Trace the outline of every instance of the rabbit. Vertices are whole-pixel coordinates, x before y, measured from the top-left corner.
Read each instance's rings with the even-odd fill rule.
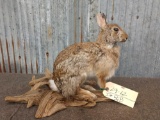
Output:
[[[79,93],[83,93],[88,95],[93,98],[97,97],[89,91],[85,90],[81,87],[86,80],[88,75],[92,74],[96,76],[98,80],[97,81],[98,84],[100,88],[105,88],[105,84],[108,79],[112,77],[115,73],[115,70],[119,67],[120,48],[117,44],[117,42],[124,42],[127,40],[128,36],[124,30],[116,24],[108,24],[105,17],[104,13],[100,13],[98,14],[97,15],[97,22],[99,26],[101,29],[98,36],[97,40],[93,42],[86,42],[76,43],[66,48],[59,53],[54,63],[53,70],[53,80],[50,80],[49,83],[50,87],[53,91],[57,91],[61,93],[66,98],[68,98],[75,95]]]

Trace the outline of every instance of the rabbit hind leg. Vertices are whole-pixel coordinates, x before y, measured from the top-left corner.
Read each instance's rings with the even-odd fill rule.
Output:
[[[61,87],[62,94],[65,98],[69,98],[75,95],[76,95],[77,90],[78,90],[85,80],[86,78],[86,74],[84,73],[81,75],[76,76],[72,77],[74,76],[71,77],[71,76],[66,79],[62,80],[63,82],[62,86]]]
[[[87,90],[80,88],[79,89],[77,92],[77,95],[79,99],[91,101],[95,101],[93,100],[97,99],[97,96],[93,93]]]
[[[86,90],[93,91],[97,90],[95,88],[90,85],[84,85],[84,83],[81,87],[85,89]]]

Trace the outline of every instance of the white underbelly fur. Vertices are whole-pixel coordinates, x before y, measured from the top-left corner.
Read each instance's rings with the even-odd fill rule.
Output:
[[[116,70],[111,70],[109,74],[109,75],[106,76],[105,79],[106,80],[110,79],[113,75],[114,77],[115,71]]]

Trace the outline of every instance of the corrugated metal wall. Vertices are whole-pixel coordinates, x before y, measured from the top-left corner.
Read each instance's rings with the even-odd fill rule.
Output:
[[[59,52],[64,48],[76,42],[85,41],[94,41],[96,38],[99,30],[97,25],[95,16],[99,11],[103,12],[107,15],[107,19],[109,23],[118,23],[121,27],[125,29],[129,35],[129,41],[122,45],[121,57],[119,70],[117,72],[116,76],[144,77],[160,77],[160,43],[159,45],[160,37],[159,33],[160,29],[160,0],[0,0],[0,72],[15,73],[44,73],[45,68],[52,70],[54,60]]]

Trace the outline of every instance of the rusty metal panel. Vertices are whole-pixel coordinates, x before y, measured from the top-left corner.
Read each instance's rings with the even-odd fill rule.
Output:
[[[120,44],[122,48],[120,63],[120,66],[115,76],[138,77],[160,77],[160,51],[159,42],[160,36],[159,32],[160,28],[160,0],[88,0],[0,0],[0,72],[6,73],[28,73],[26,74],[35,73],[44,73],[45,68],[49,68],[52,72],[53,67],[53,63],[57,55],[61,50],[70,45],[77,42],[95,41],[97,37],[99,30],[98,26],[96,22],[96,14],[99,12],[104,12],[107,17],[107,22],[112,23],[118,23],[121,27],[125,29],[129,35],[129,40],[124,44]]]

